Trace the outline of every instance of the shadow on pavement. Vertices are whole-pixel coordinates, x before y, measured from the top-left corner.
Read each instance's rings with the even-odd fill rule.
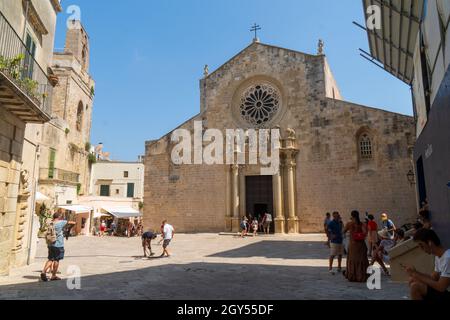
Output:
[[[225,299],[236,300],[281,300],[285,299],[302,300],[363,300],[367,299],[382,300],[400,300],[406,295],[406,289],[401,285],[389,283],[383,277],[382,290],[372,291],[368,290],[365,283],[349,283],[340,275],[332,276],[327,272],[327,268],[319,267],[302,267],[267,265],[228,264],[220,263],[190,263],[188,264],[171,264],[121,272],[85,276],[81,278],[81,290],[68,290],[67,282],[74,283],[73,279],[45,283],[36,281],[32,283],[0,286],[0,299],[32,299],[43,300],[47,299],[64,300],[125,300],[129,299],[138,300],[221,300]]]
[[[274,259],[324,259],[324,249],[327,249],[323,242],[312,242],[304,241],[300,242],[294,241],[262,241],[257,243],[251,244],[240,248],[222,252],[211,255],[208,257],[235,258],[262,257]]]

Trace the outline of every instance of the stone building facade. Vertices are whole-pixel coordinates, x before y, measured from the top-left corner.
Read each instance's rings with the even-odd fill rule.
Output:
[[[280,168],[278,175],[261,176],[261,165],[175,165],[170,158],[175,144],[171,140],[171,132],[158,140],[146,142],[145,171],[144,222],[147,228],[158,229],[162,219],[168,219],[179,232],[205,232],[238,231],[240,218],[247,214],[256,215],[269,211],[275,217],[274,228],[276,233],[322,232],[324,213],[336,210],[347,220],[352,209],[377,215],[383,212],[389,212],[398,225],[410,221],[416,215],[415,192],[407,179],[407,172],[412,169],[411,150],[415,135],[413,117],[406,116],[344,101],[323,53],[312,55],[260,43],[257,40],[213,73],[207,74],[200,82],[200,114],[178,127],[194,132],[195,121],[200,121],[205,129],[213,128],[221,130],[241,128],[279,128],[281,133]]]
[[[39,190],[45,195],[51,198],[55,206],[67,204],[76,203],[78,195],[84,195],[88,194],[90,166],[89,157],[91,153],[90,137],[95,83],[89,73],[89,38],[85,30],[79,21],[71,21],[67,30],[65,48],[63,52],[55,52],[53,56],[53,71],[58,80],[58,84],[54,89],[52,111],[53,119],[42,127],[42,137],[40,155]]]
[[[51,77],[51,57],[53,49],[57,13],[61,11],[60,0],[29,1],[3,0],[0,3],[0,192],[0,275],[7,275],[11,267],[19,266],[27,263],[32,247],[33,212],[37,180],[36,175],[38,146],[35,142],[36,133],[32,128],[33,124],[41,124],[50,120],[52,91],[55,84]],[[15,66],[10,62],[15,59]]]

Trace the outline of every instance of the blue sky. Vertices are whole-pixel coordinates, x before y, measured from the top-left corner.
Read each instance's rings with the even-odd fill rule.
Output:
[[[309,53],[316,53],[318,38],[325,40],[325,52],[345,100],[404,114],[412,115],[412,105],[409,87],[359,56],[357,48],[369,49],[365,32],[353,25],[351,21],[357,21],[364,25],[362,3],[358,0],[313,0],[140,0],[118,1],[96,0],[62,0],[64,11],[59,14],[55,47],[64,48],[66,21],[71,15],[65,12],[69,5],[78,5],[81,10],[81,20],[90,37],[91,53],[91,73],[96,82],[96,93],[93,112],[91,143],[103,142],[114,160],[136,160],[138,155],[144,154],[144,141],[157,139],[199,112],[199,80],[202,76],[204,64],[209,64],[210,73],[252,42],[253,34],[248,30],[255,21],[263,28],[259,35],[261,42]]]

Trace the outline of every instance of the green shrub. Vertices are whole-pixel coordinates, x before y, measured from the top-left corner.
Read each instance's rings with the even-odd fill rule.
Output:
[[[88,156],[88,160],[89,164],[95,164],[97,162],[96,155],[92,153],[91,152]]]
[[[37,90],[39,85],[39,83],[29,78],[24,78],[21,82],[22,87],[30,94],[36,97],[38,96]]]

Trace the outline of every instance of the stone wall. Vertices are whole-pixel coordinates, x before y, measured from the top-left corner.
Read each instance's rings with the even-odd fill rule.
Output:
[[[321,230],[325,213],[338,210],[347,222],[352,210],[359,210],[363,218],[366,211],[378,218],[383,211],[389,213],[398,226],[408,222],[413,222],[416,212],[415,191],[407,179],[407,173],[412,168],[410,148],[414,141],[414,123],[412,118],[384,111],[361,106],[342,101],[327,99],[320,114],[310,125],[310,130],[298,135],[300,151],[297,157],[297,181],[299,186],[297,193],[300,227],[303,232],[311,232]],[[367,164],[359,162],[357,137],[361,129],[371,134],[375,156],[372,163]]]
[[[171,150],[170,137],[166,137],[155,143],[146,145],[146,153],[144,187],[144,227],[159,231],[162,220],[166,219],[173,224],[177,232],[195,232],[206,231],[217,232],[224,231],[226,210],[225,183],[226,172],[223,166],[204,166],[200,165],[174,166],[170,159]],[[180,128],[193,128],[192,120]]]
[[[0,275],[4,275],[8,274],[11,255],[11,250],[13,245],[16,219],[17,201],[21,168],[21,159],[23,144],[25,124],[13,115],[0,108]]]

